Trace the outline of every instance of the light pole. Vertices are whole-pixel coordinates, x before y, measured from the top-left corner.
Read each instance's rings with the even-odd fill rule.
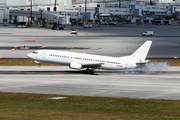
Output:
[[[85,19],[86,21],[86,17],[87,7],[87,0],[85,0]]]
[[[164,6],[164,3],[162,3],[163,5],[163,14],[165,10]]]
[[[150,0],[150,5],[152,5],[152,0]]]
[[[31,1],[31,22],[30,23],[32,27],[32,0]]]
[[[56,11],[56,0],[55,0],[54,4],[55,2],[54,7],[54,11]]]
[[[81,6],[79,6],[79,19],[81,19]]]
[[[85,12],[83,18],[83,26],[84,24],[85,19],[86,21],[86,16],[87,4],[87,0],[85,0]]]

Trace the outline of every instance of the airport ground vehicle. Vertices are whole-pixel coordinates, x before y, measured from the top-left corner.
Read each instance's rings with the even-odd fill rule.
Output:
[[[114,22],[110,22],[109,25],[116,25],[118,23]]]
[[[142,32],[142,36],[153,36],[154,34],[154,32],[152,31],[147,31],[143,33]]]
[[[92,28],[92,24],[84,24],[84,28]]]
[[[101,25],[106,25],[110,24],[106,21],[104,22],[100,22]]]
[[[26,22],[18,22],[17,25],[17,27],[22,28],[26,28],[27,27]]]
[[[78,32],[76,29],[72,28],[71,34],[77,34]]]

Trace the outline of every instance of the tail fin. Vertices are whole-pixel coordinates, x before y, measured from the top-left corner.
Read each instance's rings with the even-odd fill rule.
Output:
[[[152,43],[152,41],[148,41],[148,40],[142,45],[140,46],[142,47],[140,47],[130,56],[134,58],[133,59],[137,60],[138,63],[142,63],[147,62],[149,61],[145,61],[147,55]]]

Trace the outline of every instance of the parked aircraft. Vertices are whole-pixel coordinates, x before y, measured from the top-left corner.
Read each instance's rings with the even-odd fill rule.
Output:
[[[28,57],[32,59],[37,63],[39,63],[39,67],[41,62],[50,63],[67,65],[72,69],[80,69],[86,68],[88,72],[90,68],[91,69],[98,69],[115,70],[134,69],[144,67],[149,61],[150,60],[146,60],[146,57],[150,48],[152,41],[146,41],[143,45],[136,50],[132,55],[120,57],[112,57],[96,55],[81,53],[69,52],[65,51],[51,50],[37,50],[32,53],[27,54],[27,58]]]

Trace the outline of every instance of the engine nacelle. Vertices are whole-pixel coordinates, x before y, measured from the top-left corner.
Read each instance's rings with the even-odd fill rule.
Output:
[[[82,67],[82,65],[78,63],[72,62],[71,62],[69,67],[72,69],[81,69]]]

